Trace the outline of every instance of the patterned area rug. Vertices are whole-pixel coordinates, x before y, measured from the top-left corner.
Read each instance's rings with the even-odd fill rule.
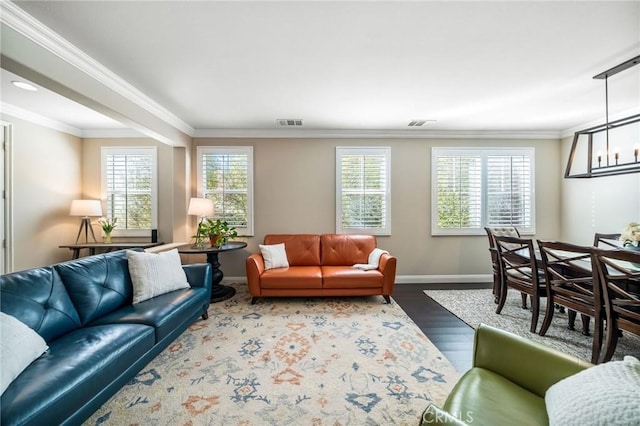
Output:
[[[397,304],[386,305],[381,297],[341,298],[289,298],[267,299],[251,306],[246,284],[234,285],[238,292],[232,299],[211,305],[208,320],[198,320],[169,347],[156,358],[87,421],[86,425],[315,425],[415,425],[430,402],[441,404],[459,377],[458,373]]]
[[[557,349],[590,362],[591,358],[592,336],[583,336],[580,315],[576,317],[575,330],[569,330],[567,313],[561,313],[556,309],[551,326],[544,337],[529,331],[531,317],[530,302],[527,310],[522,309],[520,294],[514,291],[508,291],[505,305],[500,315],[494,313],[497,305],[493,303],[492,289],[474,289],[472,290],[424,290],[425,294],[472,327],[476,328],[478,324],[483,323],[497,327]],[[640,337],[625,332],[623,338],[619,339],[613,359],[622,359],[624,355],[632,355],[640,358]],[[537,328],[538,332],[545,317],[546,301],[544,297],[541,301],[540,314]],[[590,323],[590,331],[593,331],[593,319]]]

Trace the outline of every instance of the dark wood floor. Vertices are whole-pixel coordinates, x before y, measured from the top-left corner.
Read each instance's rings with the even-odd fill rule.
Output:
[[[423,290],[435,289],[474,288],[491,288],[491,284],[396,284],[392,295],[394,299],[459,372],[463,372],[471,368],[474,329],[462,321],[424,294]]]

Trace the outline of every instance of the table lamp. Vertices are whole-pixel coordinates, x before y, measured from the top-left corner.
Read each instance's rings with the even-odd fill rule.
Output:
[[[90,216],[102,216],[101,201],[99,200],[72,200],[69,214],[72,216],[81,216],[82,219],[75,243],[76,245],[84,228],[85,243],[88,243],[88,234],[90,230],[94,242],[97,242],[95,236],[90,220]]]
[[[188,215],[196,216],[201,218],[197,228],[196,239],[196,245],[201,243],[200,229],[200,225],[203,221],[205,217],[212,217],[214,214],[214,205],[213,200],[209,199],[201,198],[191,198],[189,203],[188,210]]]

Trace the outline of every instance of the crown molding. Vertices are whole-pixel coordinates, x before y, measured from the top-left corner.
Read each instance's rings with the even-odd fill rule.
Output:
[[[96,139],[103,138],[112,139],[135,138],[143,138],[147,139],[150,137],[137,131],[133,129],[127,128],[120,129],[88,129],[82,130],[82,139],[89,139],[91,138]]]
[[[0,102],[0,113],[4,114],[55,130],[81,138],[83,137],[83,131],[77,128],[56,120],[51,119],[4,102]]]
[[[419,130],[415,129],[399,130],[358,130],[336,129],[216,129],[196,129],[192,138],[308,138],[342,138],[346,139],[353,138],[365,138],[376,139],[380,138],[417,139],[560,139],[560,132],[552,131],[477,131]]]
[[[24,11],[9,0],[1,0],[0,5],[0,22],[8,26],[66,62],[70,64],[99,82],[160,119],[190,136],[194,134],[194,129],[188,124],[137,89],[113,72],[98,62]]]

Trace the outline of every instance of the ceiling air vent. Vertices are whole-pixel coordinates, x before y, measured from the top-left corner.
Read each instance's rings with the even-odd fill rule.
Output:
[[[302,126],[302,119],[277,119],[278,124],[282,127],[295,127]]]

